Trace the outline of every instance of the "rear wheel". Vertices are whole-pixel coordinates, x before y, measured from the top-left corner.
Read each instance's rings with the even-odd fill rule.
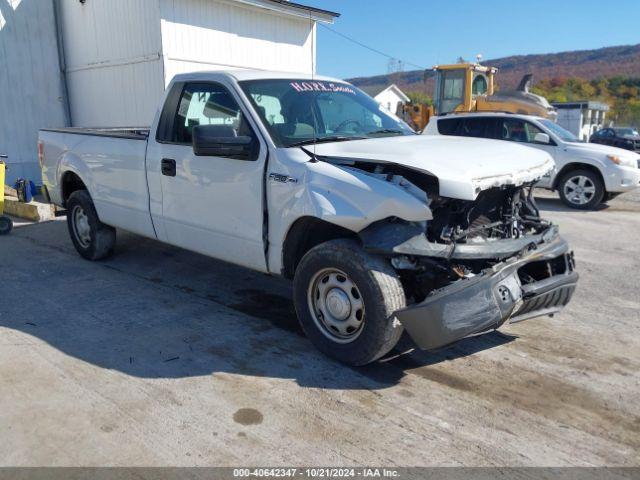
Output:
[[[381,258],[370,255],[351,240],[334,240],[316,246],[305,255],[296,269],[294,281],[294,297],[297,314],[302,327],[307,336],[318,349],[329,356],[351,365],[364,365],[381,357],[395,347],[404,329],[392,314],[405,306],[405,294],[397,274],[388,262]]]
[[[0,215],[0,235],[6,235],[10,233],[13,227],[13,223],[11,218],[7,216],[4,216]]]
[[[79,254],[84,258],[90,260],[99,260],[107,257],[112,253],[116,237],[115,229],[100,222],[90,195],[86,190],[79,190],[72,193],[67,202],[67,223],[70,236],[75,247]]]
[[[590,170],[572,170],[563,175],[558,184],[558,189],[561,200],[568,206],[573,208],[587,210],[593,209],[599,205],[602,201],[606,192],[602,181],[598,175]]]

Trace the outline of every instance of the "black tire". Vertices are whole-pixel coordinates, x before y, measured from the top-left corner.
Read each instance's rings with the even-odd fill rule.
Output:
[[[559,181],[557,185],[557,189],[561,199],[566,205],[572,208],[583,210],[593,210],[603,201],[606,191],[602,180],[598,174],[590,170],[584,169],[577,169],[566,172]],[[571,195],[572,189],[575,184],[575,179],[581,177],[587,179],[587,185],[594,188],[594,192],[586,202],[581,204],[580,195]]]
[[[294,301],[297,315],[303,330],[312,343],[322,352],[346,364],[356,366],[365,365],[378,359],[390,351],[397,343],[403,332],[403,327],[392,314],[406,305],[405,293],[397,274],[387,260],[366,253],[355,241],[342,239],[327,242],[314,247],[303,257],[296,269],[294,280]],[[312,285],[323,283],[317,280],[319,275],[328,275],[327,271],[345,272],[347,282],[351,282],[356,288],[356,299],[361,299],[363,321],[354,333],[348,333],[353,339],[337,338],[337,332],[326,326],[325,316],[312,313],[314,302],[311,297],[319,292]],[[354,311],[352,305],[348,311]],[[347,291],[354,292],[347,286]],[[335,287],[328,290],[335,291]]]
[[[67,222],[69,233],[75,248],[82,257],[88,260],[94,261],[103,259],[112,254],[116,238],[116,232],[114,228],[100,222],[92,200],[89,194],[86,190],[79,190],[72,193],[67,202]],[[83,224],[85,220],[88,224],[88,229]],[[84,214],[84,218],[80,217]]]
[[[11,218],[7,216],[0,216],[0,235],[6,235],[10,233],[13,228],[13,222]]]

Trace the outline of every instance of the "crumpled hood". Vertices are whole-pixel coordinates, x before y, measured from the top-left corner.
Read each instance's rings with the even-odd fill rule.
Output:
[[[319,156],[393,163],[431,174],[439,179],[440,196],[469,200],[474,200],[481,190],[504,185],[518,185],[538,179],[555,167],[554,162],[549,154],[537,149],[504,141],[450,136],[411,135],[317,144],[314,152]]]

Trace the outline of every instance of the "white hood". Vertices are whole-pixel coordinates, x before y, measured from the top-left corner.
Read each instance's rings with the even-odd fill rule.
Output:
[[[549,154],[540,150],[504,141],[459,137],[409,135],[319,144],[315,145],[315,154],[324,156],[393,163],[431,174],[439,179],[440,196],[469,200],[474,200],[481,190],[504,185],[518,185],[538,179],[554,168],[554,162]]]
[[[567,151],[573,153],[580,155],[596,154],[597,156],[608,155],[614,155],[627,158],[637,159],[640,155],[630,150],[604,145],[593,143],[579,143],[567,143]]]

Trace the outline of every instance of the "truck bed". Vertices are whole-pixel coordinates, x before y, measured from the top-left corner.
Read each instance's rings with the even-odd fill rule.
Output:
[[[149,195],[146,172],[146,152],[149,129],[145,128],[75,128],[41,129],[38,138],[42,142],[44,156],[42,168],[43,181],[54,204],[64,205],[64,177],[60,178],[60,172],[71,172],[83,181],[93,200],[96,209],[103,223],[124,229],[153,238],[155,234],[149,211]]]
[[[67,127],[63,128],[45,128],[40,130],[42,131],[64,133],[83,135],[103,136],[105,137],[124,138],[138,140],[146,140],[149,135],[150,127],[119,127],[115,128],[109,127]]]

